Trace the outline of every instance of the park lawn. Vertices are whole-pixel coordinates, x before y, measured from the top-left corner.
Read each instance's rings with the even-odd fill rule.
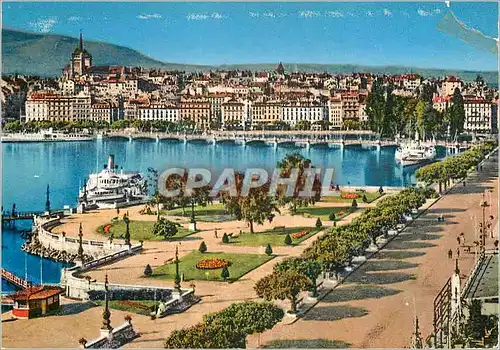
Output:
[[[224,215],[228,215],[223,204],[217,203],[212,203],[214,204],[209,204],[203,207],[203,206],[196,205],[194,208],[195,214],[195,218],[205,216]],[[160,213],[164,215],[191,217],[191,208],[192,207],[188,206],[184,208],[185,213],[184,214],[182,208],[177,208],[169,210],[161,210]]]
[[[359,194],[360,197],[356,199],[357,203],[365,203],[362,199],[363,194],[365,195],[367,199],[366,203],[370,203],[376,200],[382,196],[384,195],[384,193],[380,194],[378,191],[374,192],[369,192],[355,191],[355,193]],[[321,198],[322,203],[323,202],[342,203],[352,203],[352,199],[346,199],[342,198],[339,196],[326,196]],[[353,192],[348,192],[351,193]]]
[[[333,211],[335,214],[335,221],[341,220],[350,214],[357,210],[351,206],[347,207],[317,207],[311,206],[309,207],[304,207],[298,208],[296,212],[306,217],[317,217],[324,221],[330,221],[329,216]]]
[[[201,253],[197,251],[193,252],[181,258],[179,264],[179,271],[184,274],[184,281],[197,280],[223,281],[221,274],[222,268],[208,270],[196,268],[196,264],[203,259],[217,258],[224,259],[230,262],[228,269],[230,276],[227,281],[235,281],[261,265],[274,258],[274,256],[269,256],[261,254],[245,254],[237,253],[211,252]],[[175,262],[169,262],[169,263],[153,269],[153,274],[149,277],[153,278],[173,280],[175,276]]]
[[[265,246],[270,243],[271,247],[275,246],[285,246],[285,238],[288,233],[291,237],[295,233],[303,231],[309,231],[308,234],[296,239],[292,239],[292,245],[296,245],[316,234],[320,229],[313,227],[290,227],[286,228],[279,228],[268,230],[261,232],[249,233],[251,232],[242,232],[242,234],[230,239],[230,244],[241,246]]]
[[[131,238],[132,240],[155,241],[159,241],[166,240],[161,236],[155,236],[153,233],[153,227],[156,221],[139,221],[131,220],[129,224]],[[118,221],[109,223],[111,226],[109,232],[114,235],[115,238],[121,238],[125,234],[126,226],[122,219]],[[195,233],[179,225],[177,234],[168,239],[178,239],[183,238],[190,235]],[[109,236],[104,231],[104,225],[100,225],[96,230],[97,233]]]
[[[154,311],[155,304],[159,304],[159,301],[149,300],[110,300],[109,303],[109,308],[129,312],[137,314],[149,316],[152,311]],[[97,301],[96,304],[102,306],[104,305],[104,301]]]

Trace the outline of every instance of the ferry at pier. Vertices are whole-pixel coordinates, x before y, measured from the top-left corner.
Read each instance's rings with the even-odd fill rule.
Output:
[[[101,171],[89,175],[89,179],[79,191],[78,201],[80,205],[87,207],[94,207],[98,209],[105,209],[123,207],[145,203],[148,198],[148,194],[147,181],[141,173],[137,172],[126,172],[122,169],[118,170],[119,166],[114,163],[114,155],[110,155],[107,163]]]
[[[93,141],[93,136],[89,134],[77,133],[66,133],[62,131],[56,131],[51,128],[39,131],[38,133],[17,133],[3,134],[1,137],[1,142],[5,143],[10,142],[51,142],[74,141]]]
[[[399,146],[395,153],[395,160],[399,163],[404,167],[409,166],[419,166],[427,164],[432,162],[436,159],[437,155],[436,150],[434,146],[425,146],[417,142],[410,142]]]

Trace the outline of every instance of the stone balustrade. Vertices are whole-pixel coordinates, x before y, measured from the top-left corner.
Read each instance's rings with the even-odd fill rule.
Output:
[[[43,246],[66,252],[73,254],[78,254],[79,242],[78,238],[68,237],[62,234],[55,234],[50,232],[55,226],[60,225],[60,218],[51,218],[47,219],[42,217],[35,217],[34,220],[36,228],[38,231],[38,239]],[[82,239],[83,247],[85,254],[91,255],[95,257],[102,257],[128,248],[128,245],[113,242],[109,240],[105,241],[101,241]]]

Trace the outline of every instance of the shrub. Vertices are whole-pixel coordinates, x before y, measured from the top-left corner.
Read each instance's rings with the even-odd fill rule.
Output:
[[[272,255],[273,251],[271,245],[268,243],[266,247],[265,252],[268,256]]]
[[[199,249],[198,249],[200,253],[205,253],[207,251],[207,247],[205,242],[203,240],[200,244]]]
[[[363,194],[362,199],[365,204],[366,202],[367,204],[368,200],[365,194]]]
[[[144,275],[147,277],[151,276],[153,272],[151,266],[148,264],[147,264],[144,271]]]
[[[352,208],[357,208],[358,206],[356,199],[353,199],[352,204]]]
[[[222,238],[222,243],[227,244],[229,243],[229,238],[227,234],[225,232]]]
[[[323,225],[322,226],[322,222],[320,218],[317,218],[316,222],[315,224],[316,228],[320,229]]]
[[[230,276],[229,271],[227,266],[225,266],[222,268],[221,275],[221,279],[222,277],[224,281],[228,281],[227,280]]]
[[[380,195],[381,194],[385,192],[384,191],[382,187],[383,186],[380,186],[378,191]]]
[[[288,233],[285,237],[284,242],[286,245],[290,245],[292,244],[292,240],[289,234]]]

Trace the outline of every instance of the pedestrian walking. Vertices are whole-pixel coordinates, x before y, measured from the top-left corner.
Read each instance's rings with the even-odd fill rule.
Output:
[[[480,172],[484,171],[483,170],[483,166],[481,164],[480,166]]]
[[[448,258],[451,259],[453,258],[453,253],[451,249],[449,249],[448,254]]]
[[[457,247],[456,251],[457,259],[461,258],[460,257],[460,247]]]
[[[218,237],[218,235],[217,228],[214,233],[216,240]]]

